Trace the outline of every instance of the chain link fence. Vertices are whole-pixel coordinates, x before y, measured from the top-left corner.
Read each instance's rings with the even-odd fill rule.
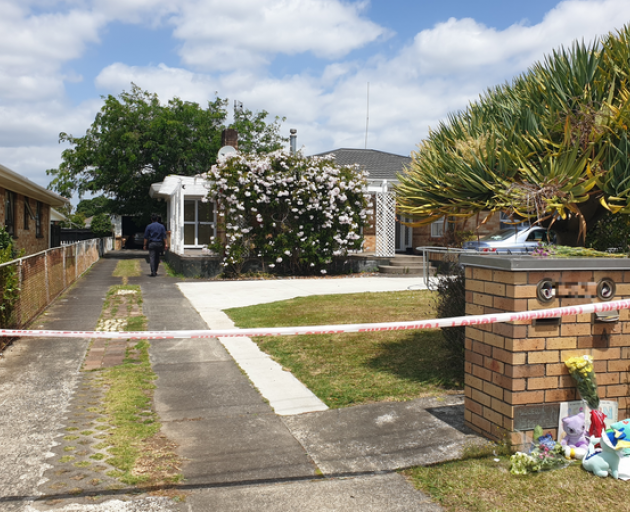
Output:
[[[8,308],[3,316],[1,328],[10,328],[15,329],[25,327],[59,295],[71,285],[105,253],[112,249],[114,242],[110,239],[90,239],[44,251],[8,262],[0,265],[0,275],[6,276],[1,284],[5,293],[8,286],[17,286],[18,292],[16,302],[9,303],[5,300],[1,307]],[[5,278],[10,275],[10,279]]]

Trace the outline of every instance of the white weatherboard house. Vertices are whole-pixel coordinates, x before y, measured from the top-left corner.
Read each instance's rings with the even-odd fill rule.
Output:
[[[165,221],[167,229],[170,233],[170,250],[179,255],[190,254],[202,254],[209,243],[212,236],[216,236],[216,210],[215,205],[212,201],[204,202],[208,194],[208,190],[205,185],[208,181],[204,178],[169,175],[161,182],[152,184],[149,192],[151,197],[165,200],[167,204],[167,217]]]

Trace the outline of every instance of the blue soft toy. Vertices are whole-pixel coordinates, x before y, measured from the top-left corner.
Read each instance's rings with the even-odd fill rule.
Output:
[[[566,433],[566,435],[561,441],[561,445],[575,447],[584,447],[588,446],[588,442],[585,436],[586,427],[585,426],[585,417],[584,412],[580,412],[577,414],[572,416],[568,416],[562,419],[563,429]]]
[[[582,461],[582,465],[585,470],[592,472],[597,476],[602,477],[607,477],[609,473],[613,478],[618,479],[619,474],[618,470],[620,460],[619,455],[610,444],[607,436],[601,437],[601,451],[595,449],[595,445],[600,443],[600,438],[591,437],[588,450]]]

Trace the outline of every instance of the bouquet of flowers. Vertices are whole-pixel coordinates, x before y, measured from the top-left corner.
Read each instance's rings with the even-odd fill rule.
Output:
[[[551,434],[542,435],[542,429],[537,426],[534,432],[534,439],[536,439],[528,453],[518,452],[513,455],[510,460],[510,472],[515,475],[524,475],[528,473],[565,468],[569,463],[564,456],[564,451],[562,445],[553,440]]]
[[[582,399],[586,401],[591,410],[595,410],[599,409],[600,399],[597,392],[597,387],[592,357],[589,355],[570,357],[565,363],[571,376],[576,382],[578,391]]]

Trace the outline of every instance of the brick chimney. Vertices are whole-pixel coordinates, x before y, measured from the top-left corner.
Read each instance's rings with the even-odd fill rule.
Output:
[[[237,130],[233,129],[226,129],[222,131],[221,138],[221,146],[231,146],[238,150],[238,134]]]

